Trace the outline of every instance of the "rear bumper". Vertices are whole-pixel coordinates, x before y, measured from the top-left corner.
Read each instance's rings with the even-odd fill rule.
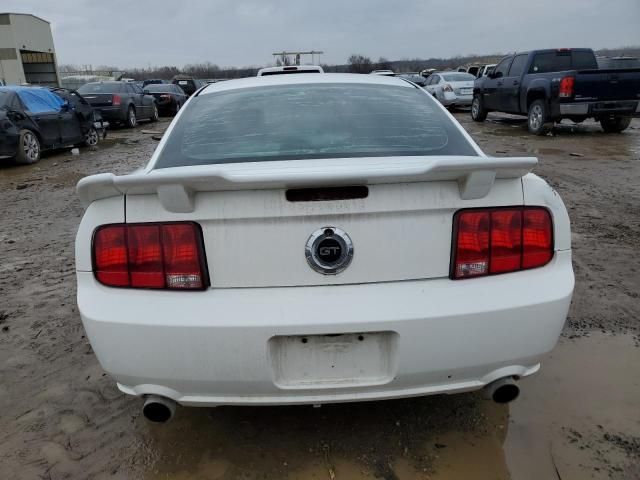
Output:
[[[114,107],[93,107],[99,111],[102,116],[103,120],[111,122],[122,122],[126,121],[127,114],[127,110],[120,106]]]
[[[78,272],[78,300],[80,315],[94,350],[103,368],[116,380],[121,391],[135,395],[156,394],[168,397],[184,405],[259,404],[285,404],[326,403],[393,398],[474,390],[505,376],[526,376],[538,370],[542,356],[554,347],[564,324],[574,285],[570,251],[557,252],[551,263],[539,269],[466,281],[443,279],[355,285],[273,288],[218,289],[201,292],[172,292],[114,289],[98,285],[91,272]],[[273,351],[274,337],[390,331],[396,342],[389,352],[389,376],[369,383],[346,382],[329,386],[308,384],[293,386],[279,378],[283,352]],[[366,360],[357,356],[347,359],[355,365]]]
[[[640,116],[640,102],[636,100],[631,100],[627,101],[616,101],[594,102],[580,102],[563,104],[559,104],[559,110],[561,115],[566,116],[594,116],[594,117],[615,115],[626,116]]]
[[[447,92],[444,96],[442,103],[446,106],[470,106],[472,102],[473,98],[473,94],[464,95]]]

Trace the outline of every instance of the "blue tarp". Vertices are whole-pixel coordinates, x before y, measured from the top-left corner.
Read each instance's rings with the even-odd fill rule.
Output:
[[[15,92],[24,104],[27,110],[31,113],[58,112],[60,111],[65,102],[61,97],[55,94],[48,89],[40,87],[2,87],[2,90],[10,90]]]

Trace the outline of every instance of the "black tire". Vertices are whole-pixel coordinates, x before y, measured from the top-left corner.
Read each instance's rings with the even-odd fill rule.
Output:
[[[97,145],[99,141],[99,135],[97,131],[94,127],[91,127],[89,131],[85,135],[84,145],[88,147],[92,147],[97,146]]]
[[[549,129],[548,108],[544,99],[540,99],[533,101],[529,107],[527,124],[529,132],[536,135],[544,135]]]
[[[26,165],[35,163],[40,160],[41,150],[40,142],[36,134],[30,130],[20,130],[20,134],[18,148],[15,158],[15,162],[19,164]]]
[[[175,105],[174,112],[174,116],[177,115],[181,107],[180,101],[179,103],[177,100]]]
[[[131,105],[128,107],[127,116],[125,121],[125,125],[129,128],[134,128],[137,124],[137,120],[135,108]]]
[[[629,127],[631,121],[631,117],[616,117],[612,118],[604,118],[600,120],[601,128],[607,133],[619,133],[623,131]]]
[[[487,119],[488,112],[484,107],[483,102],[481,96],[476,94],[474,95],[471,107],[471,117],[474,121],[478,122],[482,122]]]
[[[150,122],[157,122],[159,118],[159,113],[157,105],[154,102],[153,107],[152,114],[150,118]]]

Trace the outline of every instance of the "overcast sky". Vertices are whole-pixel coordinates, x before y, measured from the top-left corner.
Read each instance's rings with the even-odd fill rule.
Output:
[[[596,48],[640,45],[640,0],[409,0],[376,2],[369,0],[153,0],[2,0],[0,10],[34,14],[51,22],[58,62],[85,65],[110,65],[122,67],[176,65],[209,61],[222,66],[262,65],[273,61],[271,52],[284,50],[323,50],[322,63],[344,63],[351,53],[361,53],[376,59],[382,55],[388,59],[446,57],[460,54],[509,52],[535,48],[564,47],[591,47]]]

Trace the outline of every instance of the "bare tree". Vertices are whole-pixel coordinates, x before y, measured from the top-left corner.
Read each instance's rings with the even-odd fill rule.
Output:
[[[369,73],[372,69],[372,62],[370,58],[359,54],[352,54],[348,59],[349,71],[353,73]]]
[[[390,61],[384,57],[380,57],[377,62],[375,66],[376,71],[377,70],[390,70],[392,69],[392,65]]]

